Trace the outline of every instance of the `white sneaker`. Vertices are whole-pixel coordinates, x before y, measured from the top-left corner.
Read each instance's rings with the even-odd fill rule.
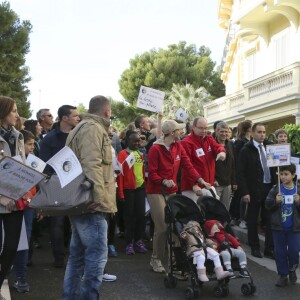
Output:
[[[117,276],[106,273],[102,276],[104,277],[101,279],[105,282],[113,282],[117,280]]]
[[[164,267],[162,265],[161,260],[160,260],[156,258],[151,257],[150,264],[151,269],[155,272],[160,273],[164,273],[166,272]]]
[[[247,225],[245,221],[243,220],[242,219],[239,225],[239,228],[243,229],[247,229]]]

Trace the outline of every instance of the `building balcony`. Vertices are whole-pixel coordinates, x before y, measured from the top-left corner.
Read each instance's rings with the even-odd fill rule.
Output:
[[[223,120],[230,123],[235,124],[240,121],[248,118],[254,121],[267,121],[282,117],[287,114],[297,113],[300,108],[300,61],[291,65],[273,72],[249,82],[243,84],[243,88],[237,92],[223,97],[204,105],[204,115],[208,120],[210,127],[216,120]]]
[[[236,9],[232,12],[232,22],[238,25],[239,29],[238,36],[243,37],[248,35],[259,34],[265,41],[267,45],[270,40],[270,34],[269,30],[270,24],[274,23],[279,18],[283,17],[287,19],[293,28],[297,29],[299,25],[300,1],[298,0],[240,0],[239,4]]]

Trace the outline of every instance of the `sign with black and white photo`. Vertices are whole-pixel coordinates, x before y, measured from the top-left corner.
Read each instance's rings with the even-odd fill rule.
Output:
[[[0,194],[14,200],[18,200],[41,181],[45,176],[45,175],[30,167],[10,157],[5,157],[0,160]]]

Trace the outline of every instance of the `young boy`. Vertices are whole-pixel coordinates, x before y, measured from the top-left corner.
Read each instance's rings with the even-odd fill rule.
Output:
[[[27,266],[28,260],[29,250],[22,250],[17,252],[14,263],[13,267],[16,275],[16,280],[12,286],[20,293],[26,293],[30,291],[29,283],[28,285],[27,280]],[[34,217],[35,213],[33,209],[26,207],[19,209],[24,210],[24,217],[28,242],[29,244],[32,230],[32,224]],[[30,132],[25,130],[21,130],[22,135],[23,133],[24,139],[25,152],[26,158],[29,154],[33,154],[34,148],[34,144],[35,140],[34,135]],[[34,196],[36,192],[36,188],[34,186],[26,195],[22,197],[24,200],[28,200]]]
[[[288,140],[288,134],[286,130],[282,128],[279,129],[275,131],[275,136],[278,142],[278,144],[287,144]]]
[[[297,280],[296,271],[299,262],[300,240],[300,189],[295,185],[294,181],[296,170],[296,166],[293,164],[280,167],[280,178],[281,182],[279,190],[278,185],[274,186],[270,191],[267,197],[265,205],[271,214],[271,226],[275,249],[275,259],[279,278],[275,285],[278,287],[282,287],[286,286],[288,281],[287,277],[289,274],[289,279],[290,283],[295,284]]]

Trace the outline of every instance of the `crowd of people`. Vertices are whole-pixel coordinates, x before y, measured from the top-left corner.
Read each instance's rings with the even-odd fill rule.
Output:
[[[207,120],[200,115],[187,124],[177,120],[164,120],[160,112],[155,120],[141,114],[120,133],[110,124],[111,109],[109,100],[101,95],[90,99],[88,112],[80,115],[75,106],[63,105],[58,110],[58,117],[55,123],[50,109],[40,109],[35,119],[26,120],[18,115],[16,103],[12,98],[0,96],[0,155],[12,157],[19,155],[24,163],[29,152],[46,162],[68,144],[78,158],[86,177],[92,184],[93,203],[89,207],[90,212],[82,215],[46,217],[43,221],[48,225],[54,262],[53,266],[59,268],[66,267],[62,299],[98,299],[102,280],[116,280],[115,276],[107,273],[105,267],[108,257],[116,257],[119,251],[124,251],[129,256],[149,251],[144,243],[146,227],[146,202],[150,207],[152,230],[149,238],[154,240],[150,264],[151,269],[158,273],[168,272],[170,266],[164,264],[168,255],[167,247],[167,227],[164,216],[165,203],[172,194],[179,193],[197,202],[199,198],[210,195],[222,202],[232,217],[233,224],[247,230],[251,254],[258,258],[267,257],[276,260],[279,277],[276,286],[286,286],[288,279],[292,284],[297,281],[295,270],[298,264],[300,247],[300,220],[299,191],[294,181],[296,171],[293,165],[280,168],[281,185],[277,179],[276,169],[268,167],[266,161],[266,129],[264,124],[244,120],[232,129],[223,121],[214,122],[214,132],[210,132]],[[14,285],[18,292],[30,292],[27,280],[27,267],[31,262],[33,249],[40,246],[38,237],[43,216],[28,207],[18,208],[15,201],[2,195],[0,199],[1,252],[0,257],[0,288],[12,265],[16,278]],[[17,252],[23,218],[26,226],[29,249]],[[279,128],[275,133],[278,143],[287,144],[287,131]],[[116,249],[114,241],[116,229],[127,245],[122,249]],[[237,241],[235,253],[240,258],[242,268],[246,265],[245,254]],[[262,254],[258,237],[259,228],[265,232],[265,247]],[[35,187],[22,197],[25,202],[33,197],[39,187]],[[234,276],[227,256],[225,254],[227,271],[222,276]],[[49,176],[55,172],[48,164],[43,172]],[[67,265],[65,260],[65,247],[70,247]],[[206,279],[206,275],[201,271],[199,277]]]

